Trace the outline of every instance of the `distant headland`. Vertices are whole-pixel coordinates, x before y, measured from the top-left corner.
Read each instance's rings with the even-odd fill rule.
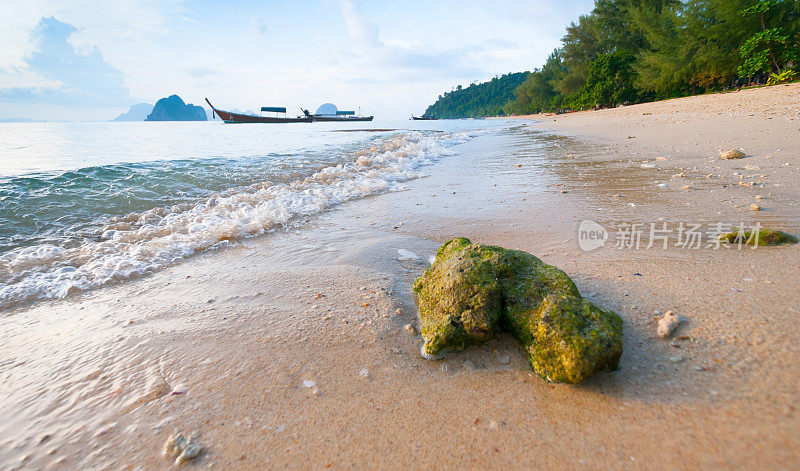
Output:
[[[147,117],[154,109],[154,105],[147,103],[138,103],[130,107],[129,111],[121,114],[112,120],[115,121],[120,122],[139,121],[144,121]]]

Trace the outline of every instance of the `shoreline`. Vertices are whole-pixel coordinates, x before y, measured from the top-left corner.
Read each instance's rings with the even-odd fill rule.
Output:
[[[53,467],[163,468],[170,464],[159,452],[172,431],[198,432],[205,451],[193,466],[251,469],[298,466],[345,468],[377,463],[377,456],[391,469],[425,465],[478,468],[509,466],[652,468],[657,467],[795,467],[800,461],[797,445],[799,381],[793,371],[800,363],[800,335],[794,325],[800,312],[800,246],[764,247],[756,250],[662,249],[580,251],[575,233],[581,220],[651,223],[689,221],[757,222],[799,235],[800,85],[740,91],[729,102],[718,96],[693,97],[677,105],[660,102],[552,117],[526,117],[506,135],[490,135],[458,146],[459,153],[424,169],[427,177],[405,182],[406,190],[343,203],[292,228],[245,241],[224,250],[200,255],[150,276],[65,300],[42,302],[4,319],[3,342],[19,354],[3,363],[9,398],[0,407],[7,420],[0,444],[0,468]],[[419,357],[420,337],[404,327],[416,323],[416,306],[409,287],[441,243],[455,236],[525,250],[568,273],[586,298],[624,318],[624,350],[619,372],[596,375],[583,385],[549,384],[532,374],[524,353],[508,335],[433,363]],[[683,341],[664,341],[655,335],[657,313],[672,309],[689,320],[678,329]],[[739,160],[716,160],[717,148],[744,147],[749,157]],[[746,206],[756,200],[765,211],[753,212]],[[397,250],[411,251],[419,258],[408,258]]]

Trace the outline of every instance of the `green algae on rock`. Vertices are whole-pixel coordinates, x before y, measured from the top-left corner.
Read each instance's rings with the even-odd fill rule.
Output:
[[[796,236],[780,231],[765,228],[761,228],[757,232],[749,231],[736,231],[723,234],[719,236],[721,241],[732,244],[741,244],[753,246],[770,246],[792,244],[799,242]]]
[[[470,240],[458,237],[443,245],[437,252],[435,263],[415,282],[413,289],[419,296],[420,313],[425,313],[421,318],[421,334],[426,340],[423,350],[423,357],[434,358],[446,352],[460,350],[471,344],[484,342],[492,338],[499,330],[502,308],[500,284],[494,272],[502,251],[490,247],[485,250],[473,250]]]
[[[617,314],[599,308],[581,298],[572,280],[562,271],[525,252],[471,243],[467,238],[456,238],[446,243],[438,250],[433,265],[414,283],[413,290],[418,296],[421,324],[421,334],[425,341],[421,354],[427,358],[437,358],[448,351],[459,351],[470,345],[485,342],[502,330],[508,330],[527,350],[534,372],[545,379],[569,383],[579,383],[598,370],[615,370],[622,351],[622,320]]]

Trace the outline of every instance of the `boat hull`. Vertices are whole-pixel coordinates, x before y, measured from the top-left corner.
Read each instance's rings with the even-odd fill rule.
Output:
[[[241,123],[287,123],[308,122],[312,122],[312,119],[305,117],[289,118],[291,117],[271,117],[255,116],[233,113],[221,110],[214,109],[214,112],[226,123],[232,124]]]
[[[232,124],[245,123],[302,123],[313,122],[313,118],[305,116],[293,118],[291,117],[273,117],[255,116],[229,112],[215,108],[206,97],[205,100],[212,109],[215,114],[226,123]]]
[[[314,122],[361,122],[372,121],[374,117],[373,116],[359,117],[331,117],[315,116],[311,115]]]

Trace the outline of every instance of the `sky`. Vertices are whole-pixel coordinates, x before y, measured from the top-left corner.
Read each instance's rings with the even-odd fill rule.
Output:
[[[206,96],[220,109],[257,109],[261,106],[286,106],[291,113],[332,101],[341,109],[354,109],[383,118],[402,118],[421,113],[441,94],[455,87],[541,66],[562,37],[567,25],[592,9],[593,0],[394,1],[324,0],[287,1],[139,0],[92,1],[88,0],[1,0],[5,26],[0,31],[0,118],[25,118],[47,120],[108,120],[139,102],[153,103],[162,97],[177,93],[188,103],[203,104]]]

